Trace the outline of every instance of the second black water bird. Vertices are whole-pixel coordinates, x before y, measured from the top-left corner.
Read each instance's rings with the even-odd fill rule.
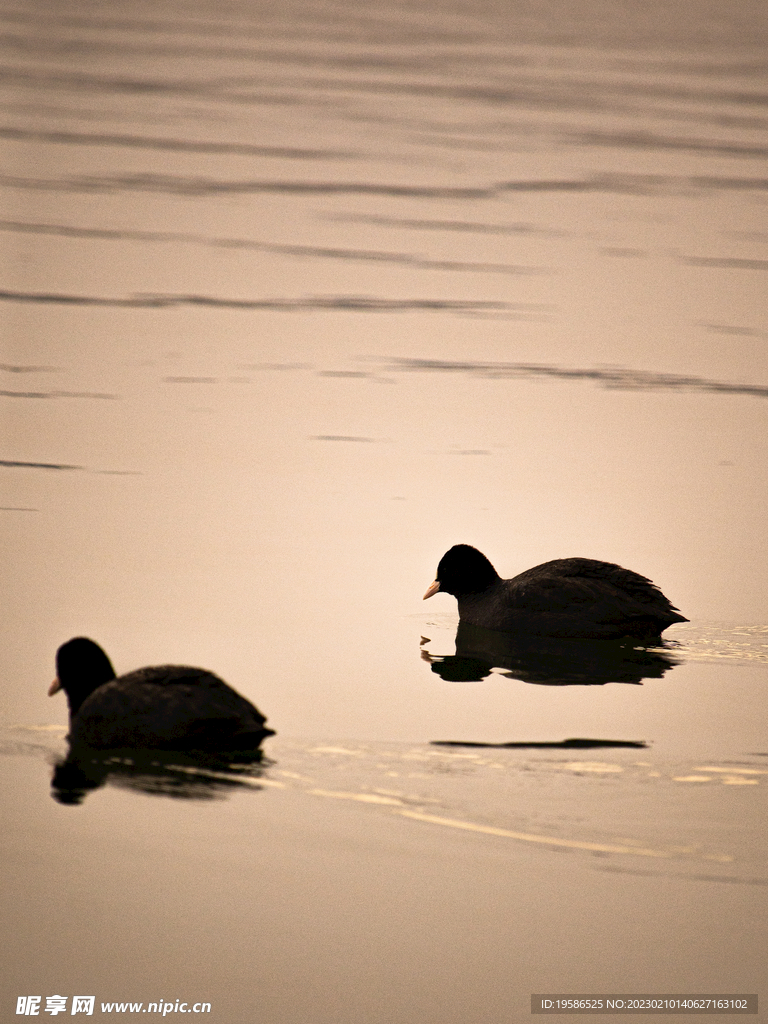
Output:
[[[424,595],[424,600],[441,591],[457,597],[461,622],[486,628],[542,637],[616,639],[628,636],[647,641],[655,639],[672,623],[688,621],[649,579],[615,564],[586,558],[570,558],[553,560],[527,570],[512,579],[503,580],[485,555],[470,545],[460,544],[451,548],[440,560],[435,580]]]

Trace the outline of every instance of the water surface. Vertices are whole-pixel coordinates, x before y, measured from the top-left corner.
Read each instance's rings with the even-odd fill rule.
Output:
[[[14,935],[8,995],[95,992],[101,1000],[211,999],[218,1020],[332,1021],[494,1021],[524,1017],[532,991],[759,991],[763,979],[765,860],[757,834],[764,821],[768,634],[765,447],[768,388],[765,15],[761,4],[553,4],[541,10],[485,3],[225,5],[128,2],[119,11],[70,5],[2,4],[0,370],[2,521],[8,573],[4,642],[3,746]],[[57,645],[77,634],[101,641],[120,671],[169,661],[212,668],[264,710],[276,731],[263,771],[234,779],[172,774],[146,780],[124,764],[74,807],[51,800],[50,775],[64,752],[65,703],[45,697]],[[666,648],[595,669],[515,652],[496,659],[457,643],[455,601],[443,594],[421,604],[442,552],[457,541],[476,544],[506,577],[550,558],[578,555],[612,560],[651,577],[692,622],[668,629]],[[571,740],[610,741],[608,746],[562,746]]]

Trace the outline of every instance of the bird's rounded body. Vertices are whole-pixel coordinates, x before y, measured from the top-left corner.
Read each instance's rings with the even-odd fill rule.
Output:
[[[265,737],[274,733],[265,726],[266,719],[257,708],[217,676],[206,670],[189,666],[166,665],[143,668],[116,678],[108,659],[97,645],[84,638],[77,638],[60,648],[57,658],[59,677],[51,688],[51,693],[61,688],[66,691],[70,708],[70,745],[103,749],[122,748],[240,750],[257,748]]]

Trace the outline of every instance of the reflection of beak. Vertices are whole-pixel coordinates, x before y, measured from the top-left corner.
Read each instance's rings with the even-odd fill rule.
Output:
[[[48,696],[53,696],[62,689],[61,683],[57,677],[52,683],[48,691]]]
[[[429,587],[424,595],[423,599],[425,600],[440,591],[440,584],[438,580],[435,580]]]

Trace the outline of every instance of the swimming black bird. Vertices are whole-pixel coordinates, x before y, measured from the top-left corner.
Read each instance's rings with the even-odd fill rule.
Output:
[[[649,579],[612,563],[582,558],[557,559],[534,567],[509,580],[502,580],[488,559],[474,547],[461,544],[451,548],[439,562],[436,579],[424,595],[425,599],[440,591],[454,595],[458,601],[460,622],[472,625],[533,636],[616,639],[627,636],[647,641],[658,638],[663,630],[673,623],[687,621]]]
[[[63,688],[67,696],[70,715],[69,741],[73,748],[202,750],[207,751],[254,751],[273,730],[265,727],[266,718],[253,705],[215,675],[203,669],[176,665],[146,667],[117,678],[108,656],[97,644],[87,638],[77,637],[60,646],[56,656],[57,677],[48,691],[51,696]]]

